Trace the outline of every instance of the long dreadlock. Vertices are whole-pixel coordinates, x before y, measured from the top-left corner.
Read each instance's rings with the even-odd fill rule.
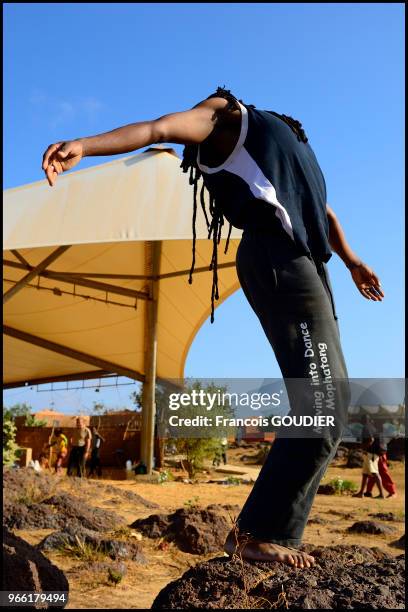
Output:
[[[210,221],[206,209],[204,196],[206,187],[203,181],[200,193],[200,203],[205,219],[208,232],[208,239],[212,238],[213,244],[212,256],[209,269],[213,273],[211,295],[211,324],[214,320],[215,300],[219,300],[218,275],[218,248],[221,238],[222,229],[225,222],[221,207],[216,201],[213,195],[209,192],[209,209]],[[198,183],[202,175],[197,163],[198,145],[186,145],[183,152],[183,159],[180,166],[185,174],[190,170],[189,184],[193,186],[193,207],[192,228],[193,232],[192,253],[192,264],[190,269],[188,281],[191,285],[196,259],[196,223],[198,204],[197,205]],[[286,123],[296,135],[300,142],[306,143],[308,140],[300,122],[289,116],[279,114],[273,111],[268,111]],[[244,105],[243,101],[238,100],[224,87],[218,87],[216,92],[207,98],[220,97],[227,99],[228,101],[225,111],[240,109],[238,102]],[[232,226],[230,222],[224,253],[227,254]],[[254,104],[245,106],[255,108]]]

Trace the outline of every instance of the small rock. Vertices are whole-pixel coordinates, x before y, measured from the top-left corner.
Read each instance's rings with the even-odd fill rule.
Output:
[[[391,546],[405,550],[405,534],[403,534],[398,540],[394,541],[390,544]]]
[[[110,540],[100,540],[100,549],[108,555],[111,559],[118,560],[131,560],[142,564],[146,564],[146,558],[139,544],[132,542],[128,542],[119,540]]]
[[[405,437],[401,437],[399,438],[395,438],[389,441],[387,448],[387,458],[392,461],[405,461],[406,450]]]
[[[144,555],[141,547],[137,542],[113,539],[103,538],[100,533],[85,528],[77,525],[71,525],[63,530],[52,533],[41,541],[38,545],[38,549],[43,550],[53,550],[63,548],[68,545],[73,546],[84,543],[92,547],[97,551],[101,551],[113,559],[127,559],[135,561],[139,563],[145,563],[146,559]]]
[[[99,533],[93,530],[90,530],[78,524],[72,524],[61,530],[52,533],[39,542],[37,546],[38,549],[47,551],[56,550],[66,547],[67,545],[74,546],[81,543],[85,543],[96,547],[100,539]]]
[[[377,513],[370,513],[369,516],[384,521],[390,521],[394,522],[398,520],[394,513],[390,512],[379,512]]]
[[[205,508],[181,508],[170,514],[154,514],[142,519],[138,519],[129,526],[138,530],[145,536],[151,538],[164,538],[166,542],[174,542],[178,548],[184,552],[195,554],[206,554],[212,552],[221,552],[227,535],[232,528],[234,516],[239,512],[239,506],[213,504]]]
[[[392,533],[396,531],[395,528],[387,525],[383,525],[380,523],[373,521],[357,521],[347,529],[348,532],[353,533],[365,533],[379,535],[384,535]]]
[[[310,518],[308,521],[309,524],[318,524],[325,525],[329,522],[327,520],[317,515],[315,516]]]
[[[33,591],[37,592],[48,591],[64,591],[68,593],[69,589],[68,581],[63,572],[49,561],[39,550],[29,544],[22,539],[16,536],[3,527],[3,568],[2,589],[5,591]],[[50,606],[45,603],[44,608],[53,607],[65,607],[65,604],[57,602]]]
[[[317,494],[330,495],[334,495],[336,492],[336,490],[332,485],[328,484],[323,484],[325,485],[321,485],[318,487]]]
[[[362,467],[363,463],[363,459],[364,455],[362,449],[357,448],[355,449],[350,449],[347,459],[346,467],[349,468],[358,468]]]

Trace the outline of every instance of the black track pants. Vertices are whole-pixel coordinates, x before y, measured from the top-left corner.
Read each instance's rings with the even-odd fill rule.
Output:
[[[318,486],[340,442],[350,397],[346,368],[340,341],[336,312],[326,265],[299,254],[290,238],[282,234],[273,235],[254,230],[245,231],[237,252],[237,271],[243,291],[256,314],[273,349],[286,385],[292,414],[311,413],[308,394],[290,393],[291,379],[303,379],[310,389],[310,362],[306,347],[313,346],[314,360],[318,362],[319,347],[324,347],[325,362],[333,379],[338,381],[336,395],[336,428],[328,434],[312,437],[289,437],[284,434],[278,434],[257,480],[238,518],[239,530],[262,540],[289,546],[299,546]],[[305,345],[305,333],[309,342]]]

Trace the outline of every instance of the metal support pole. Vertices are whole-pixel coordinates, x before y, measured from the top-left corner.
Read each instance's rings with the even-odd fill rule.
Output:
[[[115,372],[116,374],[134,379],[140,381],[144,381],[144,376],[138,372],[126,367],[101,359],[94,355],[88,354],[77,350],[45,339],[11,327],[3,324],[3,334],[7,335],[22,341],[68,357],[84,363],[87,363],[105,371]]]
[[[3,305],[7,302],[16,294],[28,284],[30,280],[39,274],[49,265],[63,254],[66,250],[70,248],[70,245],[66,245],[64,246],[60,246],[39,264],[35,267],[25,276],[21,279],[10,289],[3,295]]]
[[[161,241],[155,241],[147,244],[147,264],[148,272],[155,280],[149,281],[149,288],[150,300],[146,301],[146,318],[145,322],[146,338],[145,363],[145,381],[143,385],[142,414],[141,441],[141,459],[146,466],[148,475],[152,473],[153,466],[155,431],[155,396],[156,374],[157,352],[157,329],[159,282],[158,277],[160,270],[161,249],[162,245]]]

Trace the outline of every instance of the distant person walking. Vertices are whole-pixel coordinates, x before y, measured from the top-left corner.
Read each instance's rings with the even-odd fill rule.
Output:
[[[378,462],[379,474],[383,488],[388,492],[387,498],[396,497],[397,493],[396,490],[396,486],[390,474],[389,469],[387,454],[385,448],[381,448],[379,457]],[[368,478],[366,492],[364,496],[368,497],[372,497],[372,491],[375,483],[375,479],[371,476]]]
[[[85,464],[89,454],[91,444],[92,436],[90,429],[85,426],[85,420],[81,417],[76,418],[76,428],[70,439],[71,445],[71,450],[69,455],[67,472],[67,476],[73,476],[73,471],[76,470],[78,477],[83,477],[85,473]]]
[[[216,451],[212,464],[215,467],[219,467],[221,463],[221,458],[225,466],[227,463],[227,456],[228,442],[227,438],[222,438],[219,446]]]
[[[102,470],[100,456],[100,450],[102,442],[105,442],[105,440],[101,434],[97,430],[96,426],[91,426],[90,429],[92,435],[91,452],[91,456],[89,464],[90,472],[89,470],[88,477],[93,476],[94,472],[97,472],[98,477],[102,477]]]
[[[228,441],[226,437],[224,437],[221,441],[221,454],[223,461],[224,465],[228,464],[227,463],[227,455],[228,445]]]
[[[49,446],[54,447],[57,455],[55,464],[54,468],[56,474],[61,474],[64,461],[67,456],[68,452],[68,441],[67,437],[63,434],[63,430],[59,428],[55,430],[54,439]]]
[[[362,432],[363,466],[362,471],[362,480],[360,490],[352,497],[363,497],[369,479],[372,479],[373,485],[377,484],[379,491],[379,498],[385,498],[379,473],[379,460],[381,449],[377,432],[373,422],[368,415],[365,415],[364,420],[364,424]]]

